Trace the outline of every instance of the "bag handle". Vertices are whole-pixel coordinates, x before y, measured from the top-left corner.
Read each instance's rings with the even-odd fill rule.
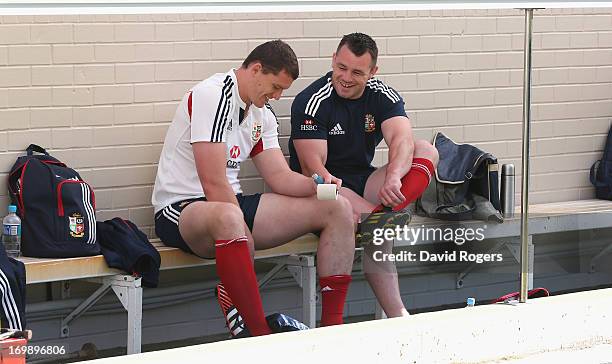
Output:
[[[601,164],[602,160],[598,160],[591,166],[590,173],[590,181],[593,186],[601,188],[603,187],[607,187],[611,189],[612,189],[612,183],[608,183],[602,182],[597,180],[597,171],[598,171]]]
[[[484,152],[484,153],[480,155],[471,170],[466,171],[465,176],[467,180],[474,178],[481,178],[487,174],[488,174],[488,169],[488,165],[494,164],[498,164],[497,158],[492,155],[492,154]],[[481,168],[482,164],[483,165],[487,166],[487,168]]]
[[[602,187],[604,186],[600,186],[598,181],[596,179],[596,173],[599,166],[601,162],[601,160],[598,160],[591,166],[590,171],[590,183],[596,187]]]
[[[26,149],[27,155],[29,156],[33,155],[33,152],[37,152],[42,154],[49,155],[49,153],[43,148],[35,144],[30,144]]]

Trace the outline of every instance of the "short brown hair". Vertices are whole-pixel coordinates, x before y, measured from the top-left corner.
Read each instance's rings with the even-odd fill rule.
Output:
[[[372,59],[372,66],[375,66],[377,61],[378,51],[376,43],[371,37],[363,33],[353,33],[344,35],[337,48],[337,53],[346,44],[352,53],[359,57],[368,52]]]
[[[255,47],[247,57],[242,64],[242,68],[246,68],[251,64],[255,62],[260,62],[264,73],[272,73],[275,75],[279,74],[284,69],[295,81],[299,76],[299,67],[297,58],[291,47],[286,43],[281,40],[274,40],[266,42]]]

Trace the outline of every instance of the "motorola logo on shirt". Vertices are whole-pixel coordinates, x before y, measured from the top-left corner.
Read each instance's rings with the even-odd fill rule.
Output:
[[[241,153],[240,148],[239,146],[235,145],[230,149],[229,153],[232,159],[235,159],[239,157]]]
[[[234,146],[230,148],[229,153],[228,153],[231,159],[228,160],[226,164],[227,168],[230,168],[235,169],[239,168],[240,163],[236,161],[232,160],[237,158],[241,155],[240,147],[236,145],[234,145]]]

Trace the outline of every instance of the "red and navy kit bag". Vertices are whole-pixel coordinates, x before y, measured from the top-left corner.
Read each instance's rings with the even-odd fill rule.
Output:
[[[11,200],[18,208],[18,214],[22,221],[22,237],[21,248],[23,256],[56,258],[95,255],[101,253],[96,240],[95,198],[93,190],[81,177],[78,173],[47,153],[43,147],[32,144],[26,149],[27,155],[19,157],[11,170],[8,183]]]

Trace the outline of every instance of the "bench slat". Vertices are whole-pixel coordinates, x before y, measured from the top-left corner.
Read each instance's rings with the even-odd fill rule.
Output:
[[[109,276],[123,273],[117,269],[109,268],[102,255],[95,256],[71,258],[54,259],[50,258],[37,258],[23,257],[19,259],[25,264],[26,270],[26,284],[49,282],[74,279],[80,279]]]
[[[61,259],[21,257],[20,260],[26,265],[26,284],[50,282],[74,279],[101,277],[125,273],[119,270],[108,267],[102,255],[88,257],[66,258]],[[160,269],[182,268],[209,265],[214,264],[214,260],[203,259],[184,252],[179,249],[165,246],[158,240],[152,242],[159,252],[162,259]],[[315,252],[318,244],[318,238],[313,234],[307,234],[284,245],[271,249],[257,251],[255,255],[256,259],[286,256],[292,254],[302,254]]]

